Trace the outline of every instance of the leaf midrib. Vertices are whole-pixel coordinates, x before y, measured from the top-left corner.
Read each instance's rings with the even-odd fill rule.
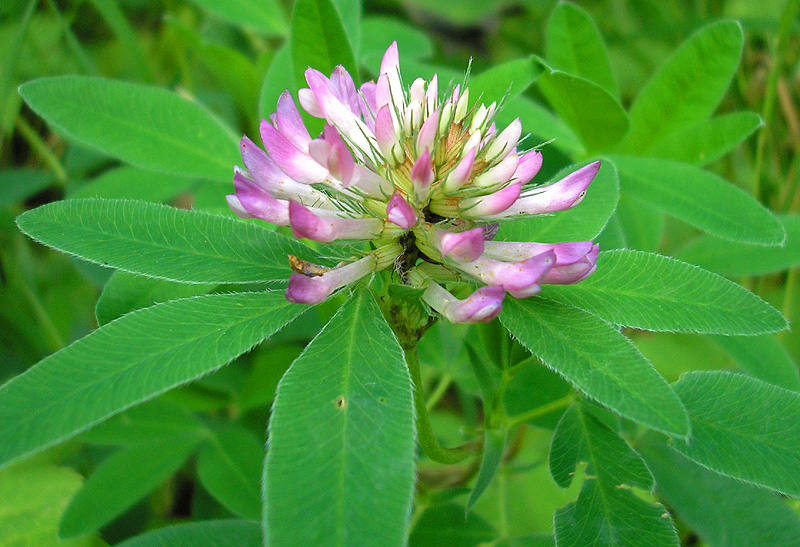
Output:
[[[347,476],[347,455],[349,455],[347,438],[348,422],[351,401],[350,392],[350,382],[352,375],[352,370],[356,328],[360,315],[359,311],[362,306],[365,292],[360,292],[354,304],[348,342],[346,346],[345,359],[342,360],[342,379],[343,383],[342,390],[345,397],[346,406],[343,410],[342,425],[342,447],[338,477],[339,492],[344,492]],[[338,516],[337,539],[337,546],[346,547],[345,537],[346,527],[344,495],[336,496],[336,511]]]
[[[204,153],[202,148],[198,149],[191,146],[183,140],[179,140],[164,133],[161,133],[130,123],[126,117],[116,117],[109,114],[102,108],[91,108],[80,102],[73,101],[70,106],[71,110],[92,116],[100,120],[104,120],[111,125],[123,126],[129,129],[133,129],[150,137],[155,136],[161,141],[180,149],[184,152],[188,152],[188,155],[212,160],[212,163],[220,165],[223,169],[229,169],[230,165],[217,156]],[[62,131],[86,144],[104,151],[104,147],[100,147],[86,140],[69,129],[60,121],[56,123]],[[107,81],[98,78],[64,77],[55,77],[62,80],[74,82],[92,80],[98,82],[107,83]],[[210,116],[198,103],[188,102],[187,103],[198,107],[199,111]],[[227,133],[226,128],[211,117],[220,130]],[[38,114],[49,120],[49,116],[43,115],[39,109],[33,108]],[[40,80],[53,81],[50,77]],[[173,96],[168,93],[163,96]],[[127,87],[126,84],[120,87]],[[235,145],[235,141],[230,141]]]
[[[753,236],[753,227],[751,223],[747,225],[732,221],[729,216],[721,216],[712,208],[706,208],[703,202],[698,202],[691,199],[694,194],[684,194],[673,191],[671,186],[653,183],[647,178],[630,171],[625,170],[626,175],[631,179],[649,188],[662,192],[684,206],[688,205],[690,209],[698,210],[714,219],[724,226],[731,228],[732,232],[738,235],[745,234]],[[660,210],[668,213],[679,218],[686,218],[683,214],[679,215],[668,208],[663,207],[661,203],[646,199],[647,203]],[[706,232],[726,240],[748,243],[740,239],[733,239],[729,236],[723,235],[717,230],[711,232],[706,228],[702,228]],[[759,241],[774,241],[770,239],[755,237],[750,242],[755,243]],[[764,232],[762,228],[759,232]]]
[[[623,391],[630,394],[646,408],[654,412],[654,414],[660,417],[665,423],[675,425],[673,421],[660,412],[638,393],[627,388],[620,381],[619,376],[615,374],[606,367],[595,367],[595,370],[602,371],[604,375],[612,380],[616,386],[623,389]],[[568,351],[572,351],[580,356],[585,357],[587,362],[594,364],[603,364],[594,359],[590,352],[581,351],[568,343],[563,345]],[[560,340],[564,340],[557,331],[551,329],[545,321],[538,321],[538,323],[556,339]],[[622,344],[626,344],[635,351],[638,351],[628,339],[623,336]],[[652,367],[645,359],[642,364],[651,368],[657,378],[660,378]],[[613,329],[610,325],[597,316],[593,316],[600,322]],[[670,390],[669,386],[664,380],[664,385]],[[682,404],[679,398],[675,395],[678,402]],[[686,417],[688,422],[688,414],[684,411]],[[585,310],[580,310],[588,314]],[[529,314],[534,318],[533,314]]]
[[[133,242],[146,247],[169,251],[179,256],[186,256],[197,257],[228,262],[228,263],[260,268],[271,266],[263,261],[247,261],[236,253],[236,259],[227,256],[210,254],[202,247],[196,247],[193,243],[190,248],[194,252],[187,252],[186,247],[174,246],[153,240],[138,238],[133,233],[130,238],[126,237],[119,231],[111,232],[102,230],[105,225],[95,227],[81,223],[71,223],[72,218],[65,214],[65,210],[57,210],[54,206],[46,212],[51,213],[51,218],[44,217],[34,218],[34,222],[50,222],[49,228],[62,229],[66,226],[75,231],[80,231],[91,236],[103,235],[115,240],[125,242]],[[18,225],[31,237],[48,245],[88,261],[98,264],[103,262],[99,259],[86,257],[75,252],[43,241],[35,234],[25,228],[26,220],[24,216],[18,220]],[[208,284],[232,282],[236,281],[217,279],[200,281],[196,283]],[[273,282],[277,280],[268,278],[248,279],[243,282]],[[185,283],[184,279],[162,277],[162,279]],[[139,273],[128,267],[119,266],[118,269],[135,273]],[[57,217],[60,213],[66,218],[67,222],[61,222]],[[211,215],[201,220],[206,223],[215,217]],[[263,235],[267,234],[278,235],[263,229]],[[155,212],[156,208],[148,208],[147,213]],[[120,204],[119,200],[114,200],[114,205]],[[169,220],[177,219],[180,215],[176,215]],[[102,214],[106,212],[99,209],[98,213]],[[263,238],[265,243],[269,236]],[[122,205],[123,209],[131,209]]]
[[[230,323],[223,329],[218,329],[198,337],[188,339],[184,336],[181,343],[150,354],[129,364],[123,368],[103,376],[91,384],[82,384],[74,393],[85,393],[87,385],[93,387],[101,383],[120,376],[144,362],[151,360],[169,352],[196,342],[204,338],[216,335],[267,314],[269,310],[259,309],[257,314],[246,319]],[[45,411],[49,411],[58,406],[58,400],[51,400],[46,404],[40,405],[23,417],[15,421],[13,425],[27,424],[31,422]],[[79,431],[99,422],[105,417],[124,410],[137,403],[134,401],[117,410],[96,419],[76,430],[72,430],[65,435],[59,436],[40,446],[48,446],[68,436],[74,431]],[[165,306],[171,303],[165,303],[141,310],[137,310],[125,316],[126,318],[138,315],[159,306]],[[69,347],[84,346],[94,333],[79,340]],[[224,295],[205,295],[190,299],[210,298]],[[171,388],[170,386],[150,394],[155,396]],[[16,427],[12,429],[0,429],[1,433],[20,429]],[[34,449],[28,449],[25,453],[15,455],[18,458]],[[242,294],[261,294],[259,293],[238,293],[234,296]],[[50,357],[55,358],[61,351]],[[114,320],[111,324],[119,320]],[[95,333],[101,331],[98,329]]]

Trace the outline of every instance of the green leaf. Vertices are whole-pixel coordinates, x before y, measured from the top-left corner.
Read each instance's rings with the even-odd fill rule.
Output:
[[[650,148],[648,155],[702,166],[711,163],[728,153],[764,124],[759,115],[752,112],[736,112],[705,120],[672,134],[666,135],[659,140]]]
[[[552,146],[571,156],[576,157],[583,155],[585,151],[584,146],[570,127],[559,118],[539,104],[525,96],[519,96],[506,102],[501,110],[497,114],[498,124],[507,125],[516,118],[520,118],[524,132],[529,132],[542,142],[553,140]],[[538,144],[536,140],[530,140],[531,145]]]
[[[281,3],[277,0],[191,0],[196,4],[223,20],[230,23],[272,36],[283,36],[287,33],[288,27]]]
[[[676,547],[680,545],[675,529],[664,507],[659,504],[649,504],[628,490],[612,488],[603,488],[595,481],[587,479],[576,502],[556,510],[554,520],[556,542],[559,547],[584,547],[588,545],[600,547],[638,547],[644,544],[655,547]]]
[[[538,85],[551,106],[577,134],[589,152],[611,149],[626,134],[629,124],[626,112],[617,100],[607,91],[598,85],[584,78],[555,70],[541,75],[538,80]]]
[[[579,405],[573,403],[562,415],[554,431],[548,460],[550,474],[557,485],[562,488],[569,488],[576,473],[578,463],[588,448],[584,446],[585,440],[585,433],[582,428],[581,422],[583,415]]]
[[[440,547],[445,546],[474,547],[497,538],[497,533],[490,523],[475,514],[471,514],[465,520],[465,512],[463,508],[454,504],[446,504],[426,509],[411,533],[409,545],[413,547]]]
[[[259,225],[210,214],[173,208],[162,205],[134,201],[88,199],[53,202],[18,216],[17,223],[21,230],[43,244],[95,263],[150,277],[187,283],[222,283],[275,282],[288,279],[289,269],[287,255],[292,254],[305,258],[314,253],[308,247]]]
[[[360,51],[362,19],[362,0],[332,0],[332,4],[336,7],[341,19],[343,27],[347,36],[355,58],[359,58]]]
[[[626,194],[621,194],[617,204],[616,217],[623,231],[626,247],[654,253],[658,250],[664,229],[664,214],[656,208]]]
[[[181,524],[155,530],[119,543],[116,547],[262,547],[261,532],[260,527],[257,522],[238,520],[219,520]]]
[[[275,54],[264,78],[259,96],[258,111],[261,118],[268,119],[270,113],[275,112],[278,99],[283,92],[288,89],[293,92],[296,92],[297,88],[294,83],[292,59],[292,52],[289,44],[285,43]]]
[[[0,544],[6,547],[89,547],[90,541],[86,538],[60,541],[57,533],[59,518],[75,492],[81,488],[82,478],[74,471],[65,467],[42,467],[18,468],[7,468],[0,473]]]
[[[361,62],[367,65],[379,65],[380,60],[387,49],[393,41],[397,41],[402,60],[411,59],[424,59],[430,57],[433,53],[433,45],[427,34],[415,27],[393,18],[372,16],[363,19],[361,31],[361,44],[359,53]]]
[[[589,278],[575,285],[553,285],[544,287],[544,295],[564,303],[584,309],[614,324],[648,330],[750,335],[779,331],[788,327],[786,320],[777,310],[739,285],[715,274],[668,257],[631,250],[616,250],[601,253],[596,271]]]
[[[253,112],[256,105],[260,74],[249,57],[238,50],[206,39],[193,27],[181,21],[176,16],[166,15],[165,22],[179,34],[179,39],[191,54],[192,59],[197,61],[212,77],[216,85],[217,91],[228,94],[234,100],[241,111],[249,117]]]
[[[550,535],[533,534],[519,537],[505,539],[496,544],[496,547],[555,547],[555,542],[554,537]]]
[[[611,161],[603,161],[600,169],[594,180],[587,189],[585,198],[577,207],[551,215],[541,215],[513,220],[502,224],[498,238],[509,241],[534,241],[552,243],[567,241],[593,240],[603,229],[614,212],[619,196],[619,186],[616,168]],[[576,170],[580,166],[574,165],[560,171],[554,178],[555,181]]]
[[[97,303],[95,312],[99,325],[103,325],[132,311],[163,302],[206,294],[215,286],[211,285],[177,283],[138,276],[122,271],[117,271],[111,277],[105,286]]]
[[[619,96],[616,79],[613,73],[606,48],[599,30],[589,14],[577,5],[569,2],[563,2],[556,5],[547,22],[545,41],[546,58],[553,67],[594,82],[615,97]]]
[[[231,180],[231,166],[241,163],[237,139],[230,129],[201,106],[168,90],[101,78],[70,75],[38,79],[22,85],[18,90],[30,107],[58,131],[79,142],[91,146],[140,168],[179,175]]]
[[[630,490],[631,486],[650,490],[653,485],[653,479],[643,460],[621,437],[604,425],[582,405],[576,404],[565,412],[554,434],[550,463],[552,475],[561,486],[569,486],[579,460],[587,462],[586,476],[577,501],[555,511],[555,537],[559,547],[583,547],[587,545],[636,547],[643,545],[658,547],[678,547],[679,542],[670,518],[664,518],[665,508],[659,504],[649,503],[638,497]]]
[[[562,416],[554,433],[550,454],[549,463],[551,474],[556,483],[563,488],[568,488],[571,484],[579,461],[587,461],[587,480],[598,480],[602,489],[622,485],[635,486],[646,490],[653,488],[653,479],[645,464],[636,452],[631,449],[623,439],[592,415],[590,408],[579,402],[570,406]]]
[[[778,220],[784,228],[786,233],[785,244],[780,247],[766,247],[729,242],[713,236],[705,235],[696,239],[676,255],[681,259],[724,275],[733,276],[758,275],[776,272],[800,264],[800,215],[781,215]]]
[[[261,503],[261,473],[264,456],[264,445],[257,437],[245,429],[236,427],[229,429],[213,436],[201,452],[198,459],[198,473],[201,484],[218,500],[233,513],[251,520],[259,520],[262,512]]]
[[[621,190],[682,220],[710,234],[732,241],[755,244],[777,246],[783,243],[785,236],[783,228],[771,212],[742,190],[716,175],[690,165],[661,159],[616,156],[612,159],[619,170]]]
[[[183,191],[187,190],[194,181],[183,177],[145,170],[130,166],[122,166],[105,172],[84,185],[69,193],[68,197],[72,199],[93,197],[110,199],[119,198],[157,202],[162,202],[173,198]]]
[[[270,423],[269,442],[264,475],[265,516],[267,543],[272,547],[304,545],[350,545],[391,547],[404,545],[414,483],[414,421],[411,384],[402,351],[370,293],[362,288],[347,302],[294,363],[279,385]]]
[[[122,448],[105,460],[98,466],[72,500],[64,513],[60,523],[59,537],[70,538],[99,529],[120,515],[157,487],[180,468],[189,457],[199,443],[201,439],[194,435],[183,435],[162,439],[158,439]]]
[[[177,386],[194,380],[222,366],[274,333],[307,308],[286,302],[281,293],[243,293],[200,297],[169,302],[131,313],[102,327],[55,354],[0,387],[0,466],[59,442],[119,412]]]
[[[530,57],[517,59],[497,65],[471,78],[468,83],[471,104],[478,104],[482,103],[487,105],[493,101],[510,100],[516,97],[526,90],[539,76],[545,68],[532,56]]]
[[[130,66],[134,68],[140,79],[148,81],[153,81],[152,67],[138,34],[137,34],[118,0],[92,0],[93,6],[119,40],[122,46],[123,56],[127,55],[127,59],[123,57],[123,63],[127,60]]]
[[[484,433],[484,439],[483,452],[481,464],[475,484],[471,492],[464,511],[468,514],[480,497],[486,490],[495,475],[503,457],[507,435],[507,431],[499,429],[486,429]]]
[[[744,481],[764,486],[792,496],[800,496],[800,423],[800,394],[743,375],[726,372],[691,372],[683,375],[674,387],[688,411],[692,425],[692,438],[688,444],[676,441],[673,446],[687,457],[716,471]]]
[[[114,416],[80,435],[80,440],[86,442],[94,444],[127,446],[133,444],[169,438],[187,436],[201,436],[206,434],[206,429],[191,413],[181,406],[162,399],[155,399]]]
[[[689,434],[689,421],[681,402],[666,382],[652,367],[627,338],[611,325],[589,313],[560,303],[539,297],[525,300],[508,299],[504,304],[501,320],[508,330],[530,351],[585,394],[618,413],[655,429],[684,438]]]
[[[788,353],[780,344],[775,336],[763,335],[750,337],[708,336],[712,340],[725,350],[737,363],[740,367],[751,375],[759,379],[793,391],[800,391],[800,378],[796,364]]]
[[[738,22],[728,20],[712,23],[702,28],[685,41],[678,50],[673,53],[638,94],[630,110],[630,130],[622,146],[624,150],[641,153],[646,152],[660,139],[704,120],[713,113],[727,89],[738,66],[743,46],[742,30]]]
[[[298,88],[306,86],[304,73],[309,66],[329,76],[337,65],[343,65],[356,81],[358,80],[358,69],[352,49],[339,12],[330,0],[297,0],[294,5],[291,24],[291,49],[295,83]]]
[[[572,388],[563,378],[547,367],[540,364],[538,360],[532,357],[521,363],[516,365],[513,378],[506,387],[504,399],[504,405],[511,422],[517,423],[519,418],[532,412],[536,417],[525,421],[540,428],[553,430],[557,424],[563,411],[570,404],[565,400],[571,396]]]
[[[0,208],[22,201],[38,193],[54,183],[54,178],[52,175],[43,171],[39,171],[26,168],[10,168],[6,167],[0,174]]]
[[[640,446],[640,450],[656,480],[658,494],[683,521],[702,538],[704,542],[713,547],[750,547],[754,546],[793,547],[800,545],[800,519],[785,502],[773,493],[715,473],[685,458],[652,436],[647,436]]]

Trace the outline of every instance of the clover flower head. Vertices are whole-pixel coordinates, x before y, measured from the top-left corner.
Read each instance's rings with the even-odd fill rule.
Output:
[[[494,125],[497,103],[470,106],[469,90],[459,85],[441,94],[436,74],[429,82],[418,78],[406,89],[401,80],[397,45],[393,42],[383,57],[377,82],[369,81],[357,88],[350,74],[339,65],[329,77],[309,67],[304,74],[309,87],[298,91],[299,104],[309,114],[327,121],[321,135],[312,138],[289,91],[283,92],[269,121],[263,119],[259,130],[266,152],[245,136],[240,142],[245,171],[235,167],[235,194],[227,197],[230,208],[241,217],[261,219],[279,226],[289,226],[294,236],[325,243],[342,240],[369,241],[371,250],[334,268],[324,268],[290,256],[292,271],[285,297],[292,302],[311,304],[322,302],[334,291],[378,271],[393,269],[403,282],[424,289],[423,301],[452,322],[487,322],[498,315],[506,292],[519,299],[537,294],[544,283],[577,283],[594,272],[599,248],[590,241],[552,244],[494,241],[499,223],[516,218],[565,210],[579,204],[601,164],[594,162],[547,186],[530,184],[543,162],[539,150],[518,150],[522,129],[518,118],[501,131]],[[483,284],[464,299],[458,299],[441,284]]]

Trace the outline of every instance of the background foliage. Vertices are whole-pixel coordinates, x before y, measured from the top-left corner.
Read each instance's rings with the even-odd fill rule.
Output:
[[[435,546],[705,545],[713,547],[800,545],[800,378],[800,335],[782,327],[800,315],[800,154],[800,31],[797,0],[589,1],[572,4],[549,1],[319,0],[21,0],[0,5],[0,384],[0,423],[0,545],[54,546],[260,545],[262,512],[273,545],[323,544],[313,530],[334,531],[341,544]],[[339,63],[364,79],[374,78],[383,50],[397,39],[405,81],[438,72],[442,80],[460,81],[471,58],[470,93],[505,100],[501,123],[520,117],[532,143],[548,141],[541,181],[574,164],[603,157],[603,167],[580,207],[558,215],[521,221],[501,233],[508,239],[556,241],[597,238],[603,250],[596,275],[579,285],[547,287],[541,299],[507,303],[500,326],[435,325],[424,337],[418,351],[434,429],[444,444],[483,443],[483,454],[446,467],[418,454],[415,485],[412,409],[402,354],[370,293],[360,289],[307,311],[271,291],[287,276],[286,253],[321,261],[316,252],[257,223],[238,222],[225,207],[240,134],[254,135],[284,89],[298,89],[307,64],[327,73]],[[347,421],[330,400],[342,392],[370,410]],[[264,464],[265,427],[271,418],[270,455]],[[280,378],[282,403],[270,413]]]

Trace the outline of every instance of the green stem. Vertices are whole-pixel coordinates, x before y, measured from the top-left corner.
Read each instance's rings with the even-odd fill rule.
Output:
[[[424,504],[418,502],[414,509],[409,522],[408,528],[408,533],[410,534],[419,521],[422,515],[428,506]]]
[[[46,164],[55,175],[58,182],[62,185],[66,183],[68,176],[58,159],[39,135],[22,117],[17,117],[16,126],[19,132],[22,136],[40,157],[44,164]]]
[[[70,25],[65,19],[58,6],[56,5],[55,0],[47,0],[48,6],[52,12],[59,21],[66,42],[85,72],[92,75],[97,75],[98,71],[83,47],[71,29]]]
[[[447,391],[452,383],[453,379],[450,375],[445,373],[440,379],[435,389],[427,399],[426,402],[426,406],[428,411],[432,410],[438,403]]]
[[[508,538],[509,534],[508,517],[507,494],[506,484],[507,478],[501,468],[497,475],[499,514],[499,530],[500,538],[503,539]]]
[[[19,279],[22,295],[24,296],[35,316],[44,330],[45,338],[51,352],[58,351],[64,347],[64,343],[58,331],[37,295],[32,290],[25,279]]]
[[[509,429],[520,424],[543,416],[560,409],[565,408],[571,404],[574,400],[574,396],[571,394],[562,398],[518,415],[509,418]]]
[[[777,93],[777,86],[782,67],[782,55],[793,24],[798,5],[798,0],[787,0],[784,7],[779,26],[778,33],[772,55],[772,62],[761,114],[764,121],[764,125],[758,138],[754,171],[754,184],[753,193],[755,198],[760,201],[762,171],[768,130],[771,125]]]
[[[417,418],[417,433],[419,444],[426,455],[434,461],[445,464],[451,464],[461,462],[473,453],[473,447],[469,445],[463,445],[453,448],[443,447],[436,438],[431,425],[420,373],[420,364],[415,346],[405,348],[405,355],[414,390],[414,401]]]

